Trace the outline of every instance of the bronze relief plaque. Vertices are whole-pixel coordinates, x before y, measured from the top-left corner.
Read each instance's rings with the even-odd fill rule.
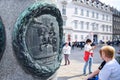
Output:
[[[3,24],[2,21],[1,16],[0,19],[0,60],[1,60],[5,47],[5,43],[6,39],[5,34],[5,29]]]
[[[62,42],[63,30],[62,25],[63,27],[63,22],[59,9],[55,7],[56,6],[51,4],[45,3],[39,3],[37,2],[25,10],[17,20],[17,21],[14,28],[13,37],[13,48],[16,55],[16,56],[24,68],[24,69],[28,71],[35,76],[37,76],[41,78],[42,80],[46,79],[45,80],[55,73],[56,71],[59,67],[61,63],[62,56],[61,51],[62,53]]]

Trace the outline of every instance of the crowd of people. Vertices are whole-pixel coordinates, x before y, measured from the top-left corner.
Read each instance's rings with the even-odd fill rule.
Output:
[[[85,63],[84,64],[83,71],[83,75],[85,75],[86,77],[86,72],[87,66],[89,70],[89,74],[86,79],[87,80],[120,80],[120,75],[119,77],[120,73],[120,56],[119,56],[115,58],[115,50],[112,46],[106,45],[101,48],[99,52],[100,54],[100,56],[103,61],[98,68],[98,69],[93,72],[92,73],[91,67],[92,69],[93,57],[94,54],[93,51],[96,47],[95,45],[93,46],[91,46],[92,42],[90,39],[87,39],[86,42],[84,49],[84,54],[83,58]],[[71,50],[71,46],[70,48],[69,43],[66,43],[64,47],[63,46],[63,50],[65,61],[65,65],[70,65],[69,54],[70,56]],[[120,55],[120,51],[118,51],[118,55]]]

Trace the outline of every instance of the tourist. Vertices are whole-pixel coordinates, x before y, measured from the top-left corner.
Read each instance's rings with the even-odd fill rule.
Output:
[[[95,49],[95,45],[93,48],[91,45],[92,42],[89,38],[88,40],[87,38],[85,47],[84,56],[85,64],[83,70],[83,74],[86,75],[86,69],[89,63],[89,74],[92,73],[91,69],[92,65],[93,55],[93,50]]]
[[[71,52],[71,48],[67,42],[63,48],[64,57],[65,61],[65,65],[69,65],[70,64],[69,55]]]
[[[106,63],[102,69],[101,71],[100,69],[99,76],[99,80],[120,80],[120,75],[119,77],[120,73],[120,64],[116,61],[114,57],[115,53],[115,49],[111,46],[104,46],[101,48],[102,58]]]

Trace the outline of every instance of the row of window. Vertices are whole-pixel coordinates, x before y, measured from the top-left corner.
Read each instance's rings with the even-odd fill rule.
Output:
[[[104,41],[105,40],[111,40],[113,38],[110,36],[102,36],[102,40]],[[86,36],[87,35],[80,35],[80,40],[85,40]],[[78,35],[75,35],[74,38],[75,40],[80,41],[78,39]]]
[[[110,36],[102,36],[102,40],[104,41],[105,39],[107,41],[112,39],[112,37]]]
[[[83,16],[90,17],[90,13],[92,18],[100,19],[101,17],[101,20],[111,21],[111,17],[106,14],[107,15],[103,14],[99,14],[98,12],[86,10],[86,11],[84,9],[80,9],[80,15]],[[75,7],[74,12],[74,14],[78,15],[79,14],[78,11],[79,11],[77,7]],[[84,13],[86,12],[86,14]]]
[[[114,23],[114,27],[113,25],[114,29],[119,29],[120,31],[120,26],[115,24]]]
[[[97,12],[92,11],[91,13],[89,10],[84,11],[86,10],[83,9],[80,9],[80,14],[81,16],[85,16],[85,12],[86,12],[86,16],[89,17],[90,17],[90,13],[92,18],[100,19],[101,17],[101,20],[111,21],[112,20],[110,16],[104,14],[100,14]],[[62,10],[62,15],[66,15],[66,5],[63,5]],[[78,15],[79,13],[78,14],[78,9],[79,8],[75,7],[74,14]]]
[[[119,22],[120,22],[120,18],[116,17],[113,17],[113,20]]]
[[[120,34],[120,30],[115,30],[114,29],[113,34]]]
[[[102,31],[108,32],[112,32],[112,26],[104,25],[102,25]]]
[[[80,39],[83,40],[84,40],[84,35],[80,35]],[[75,35],[75,40],[79,41],[78,40],[78,35]]]
[[[100,26],[100,24],[96,23],[85,22],[83,21],[78,22],[78,20],[74,20],[74,25],[75,29],[78,29],[79,26],[81,30],[86,29],[86,30],[90,30],[91,28],[89,27],[92,27],[92,30],[95,31],[100,30],[101,27],[102,29],[101,28],[102,31],[111,32],[112,31],[112,27],[108,25],[104,25]]]
[[[62,8],[62,15],[66,15],[66,5],[63,5]]]

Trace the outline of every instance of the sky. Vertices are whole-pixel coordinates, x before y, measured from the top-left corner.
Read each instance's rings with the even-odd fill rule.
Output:
[[[106,5],[110,5],[112,8],[112,6],[118,10],[120,11],[120,0],[98,0],[100,1],[106,4]]]

